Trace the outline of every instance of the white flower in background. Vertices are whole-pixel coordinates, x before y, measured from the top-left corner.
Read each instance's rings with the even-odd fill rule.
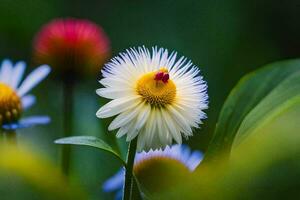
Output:
[[[137,153],[135,159],[134,165],[134,169],[138,168],[140,164],[141,165],[148,163],[146,161],[150,161],[158,158],[161,159],[169,159],[177,161],[181,165],[187,168],[190,172],[194,171],[201,161],[204,155],[199,151],[195,151],[191,152],[190,148],[185,145],[174,145],[170,147],[167,147],[163,150],[157,150],[146,152]],[[104,192],[117,192],[115,198],[117,200],[122,199],[122,193],[125,177],[124,178],[125,172],[124,168],[122,168],[114,175],[106,181],[104,182],[103,187]],[[159,177],[156,178],[159,180]]]
[[[14,65],[10,60],[4,60],[1,65],[0,70],[0,129],[9,130],[14,130],[19,128],[23,128],[34,125],[39,124],[44,124],[49,123],[50,119],[45,116],[36,116],[20,119],[23,111],[27,109],[32,106],[35,102],[35,98],[33,95],[29,95],[28,92],[44,79],[48,75],[50,71],[50,67],[46,65],[43,65],[34,70],[32,73],[28,75],[24,81],[20,85],[26,66],[25,62],[19,62]]]
[[[99,109],[96,115],[100,118],[106,118],[118,115],[108,127],[109,131],[119,129],[117,133],[117,137],[121,137],[127,135],[126,140],[130,141],[138,136],[137,151],[161,148],[171,144],[173,139],[180,144],[182,143],[182,135],[187,138],[193,134],[192,128],[198,128],[202,121],[207,115],[202,111],[208,108],[208,103],[207,86],[200,74],[200,70],[184,57],[176,60],[177,54],[174,52],[169,55],[168,50],[161,48],[152,48],[152,54],[145,48],[130,49],[111,60],[102,70],[103,78],[100,82],[104,87],[97,90],[98,95],[112,100],[108,103]]]

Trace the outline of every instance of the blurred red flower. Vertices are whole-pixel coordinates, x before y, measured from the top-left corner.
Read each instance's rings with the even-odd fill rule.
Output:
[[[37,34],[34,40],[33,51],[34,60],[39,64],[48,64],[54,68],[54,71],[60,72],[64,76],[78,76],[84,74],[90,74],[94,72],[98,72],[103,64],[108,58],[110,54],[110,42],[107,36],[104,32],[101,27],[90,21],[81,19],[66,18],[68,19],[56,19],[45,25],[41,29]]]

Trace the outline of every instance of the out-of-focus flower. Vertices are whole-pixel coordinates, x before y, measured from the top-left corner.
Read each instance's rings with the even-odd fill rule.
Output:
[[[4,60],[1,65],[0,70],[0,129],[9,130],[14,130],[19,128],[23,128],[39,124],[44,124],[49,123],[50,120],[49,117],[43,116],[34,116],[20,119],[23,111],[31,107],[35,102],[35,96],[28,94],[28,92],[43,80],[50,72],[50,67],[47,65],[43,65],[39,67],[29,74],[24,81],[20,85],[26,66],[26,64],[22,61],[15,64],[15,65],[9,60]]]
[[[203,157],[202,153],[199,151],[195,151],[191,152],[190,148],[185,145],[174,145],[171,147],[167,147],[163,150],[158,150],[146,152],[138,153],[136,154],[134,166],[134,173],[139,177],[139,171],[147,165],[153,165],[157,164],[157,160],[161,161],[165,161],[165,170],[169,168],[168,164],[174,164],[180,167],[185,168],[185,170],[191,172],[195,170],[195,169],[200,163]],[[104,182],[103,187],[104,192],[116,192],[115,200],[121,199],[125,176],[125,170],[122,168],[114,175],[106,181]],[[162,177],[154,177],[158,184]]]
[[[117,133],[117,137],[121,137],[127,134],[126,140],[130,141],[138,136],[138,142],[137,147],[138,151],[156,149],[172,144],[173,139],[180,144],[182,143],[182,135],[187,138],[193,134],[192,128],[198,128],[203,119],[207,117],[203,110],[208,108],[208,103],[207,86],[200,74],[200,70],[189,61],[186,63],[186,58],[182,57],[178,60],[176,58],[178,54],[174,52],[169,55],[168,50],[161,48],[152,48],[152,54],[145,48],[130,49],[111,60],[102,70],[103,78],[100,82],[104,87],[97,90],[97,94],[101,96],[112,100],[97,111],[96,115],[100,118],[105,118],[118,115],[107,128],[110,130],[119,129]]]
[[[99,68],[106,60],[110,54],[110,43],[108,38],[101,27],[87,20],[68,18],[66,19],[56,19],[45,25],[42,28],[35,38],[33,47],[34,49],[34,59],[38,64],[44,63],[48,64],[55,69],[55,71],[59,72],[64,76],[80,76],[83,74],[94,72],[98,72]]]

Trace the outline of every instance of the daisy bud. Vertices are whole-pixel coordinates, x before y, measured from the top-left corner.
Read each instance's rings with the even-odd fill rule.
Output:
[[[74,75],[79,76],[83,74],[91,74],[92,72],[99,71],[99,67],[104,63],[110,54],[110,43],[108,38],[101,27],[87,20],[68,18],[66,19],[56,19],[45,25],[41,29],[37,34],[34,40],[33,48],[34,60],[38,63],[44,63],[48,64],[54,68],[54,71],[58,72],[63,75],[74,76]]]

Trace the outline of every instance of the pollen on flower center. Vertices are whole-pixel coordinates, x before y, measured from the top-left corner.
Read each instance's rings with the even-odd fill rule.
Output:
[[[144,75],[137,81],[136,88],[137,93],[142,96],[144,100],[152,106],[162,107],[168,104],[170,104],[175,100],[176,94],[176,87],[173,81],[169,79],[169,74],[167,70],[168,69],[162,68],[161,69],[155,72],[151,72]]]
[[[22,110],[22,106],[20,97],[17,94],[14,90],[7,85],[3,83],[0,83],[0,125],[16,121],[20,118]]]

